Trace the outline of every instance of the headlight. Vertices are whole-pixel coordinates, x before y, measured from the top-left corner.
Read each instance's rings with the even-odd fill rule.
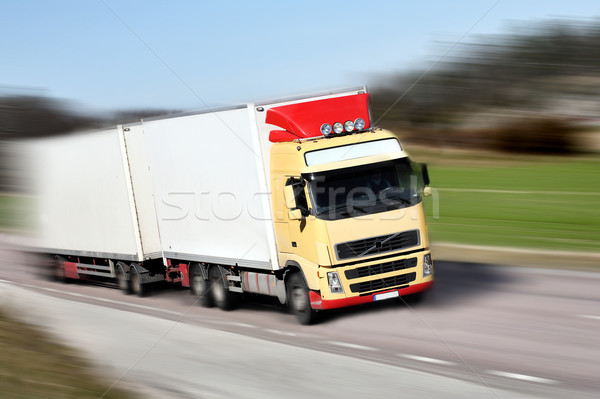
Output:
[[[350,132],[354,130],[354,122],[353,122],[350,120],[349,120],[344,123],[344,130],[346,130],[346,132]]]
[[[337,122],[333,124],[333,129],[334,133],[338,134],[343,132],[344,128],[342,124],[343,123]]]
[[[354,126],[356,130],[363,130],[365,126],[365,121],[361,118],[357,118],[354,122]]]
[[[337,272],[328,272],[327,275],[330,292],[333,294],[344,293],[344,289],[343,288]]]
[[[431,256],[431,254],[425,254],[423,260],[423,277],[427,277],[433,274],[433,264]]]
[[[332,131],[332,127],[330,124],[326,123],[325,123],[321,125],[320,129],[321,133],[325,136],[328,136]]]

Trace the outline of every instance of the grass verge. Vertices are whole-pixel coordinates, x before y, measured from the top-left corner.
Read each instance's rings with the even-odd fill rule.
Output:
[[[31,225],[30,219],[32,206],[32,199],[28,196],[20,194],[14,194],[0,193],[0,232],[15,233],[25,233]]]
[[[593,252],[600,252],[600,212],[597,207],[600,200],[600,157],[595,156],[581,157],[508,156],[504,159],[501,154],[482,154],[454,151],[445,158],[443,153],[434,156],[430,150],[418,148],[414,158],[418,160],[424,159],[429,162],[432,185],[436,190],[433,197],[424,199],[431,240],[465,244]]]
[[[80,357],[74,350],[53,341],[42,332],[9,316],[6,312],[0,308],[0,396],[7,399],[34,398],[84,398],[99,399],[110,385],[93,374],[91,366]],[[135,398],[133,394],[118,389],[114,389],[107,393],[103,398],[124,399]]]

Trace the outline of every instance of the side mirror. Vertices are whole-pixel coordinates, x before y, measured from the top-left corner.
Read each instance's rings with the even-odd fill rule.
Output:
[[[304,217],[308,215],[308,209],[304,192],[304,183],[300,177],[290,177],[287,181],[284,187],[284,196],[285,204],[289,211],[289,216],[291,220],[297,220],[304,219]]]
[[[421,171],[424,185],[427,186],[430,184],[430,179],[427,166],[425,163],[421,164]]]
[[[293,185],[289,184],[289,185],[284,186],[284,196],[286,207],[291,210],[297,208]]]

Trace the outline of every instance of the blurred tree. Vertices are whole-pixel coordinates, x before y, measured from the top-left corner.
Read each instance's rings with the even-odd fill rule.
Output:
[[[45,97],[33,96],[6,96],[0,98],[0,193],[23,190],[22,177],[15,165],[20,157],[17,146],[14,142],[19,140],[63,134],[79,130],[91,129],[114,125],[121,123],[134,122],[146,117],[172,113],[174,111],[156,110],[139,110],[121,111],[95,117],[87,116],[77,113],[63,101]]]
[[[506,123],[513,124],[515,120],[533,118],[537,121],[527,126],[540,126],[539,119],[597,118],[600,107],[600,77],[597,72],[600,67],[600,21],[552,20],[533,24],[517,26],[511,34],[485,36],[478,42],[459,45],[454,56],[441,60],[431,71],[423,76],[423,71],[414,71],[400,74],[373,88],[373,114],[375,119],[382,119],[380,124],[398,127],[428,129],[485,129],[486,134],[493,134],[495,128],[502,128]],[[560,134],[561,127],[565,127],[564,134],[569,136],[573,128],[564,122],[541,123],[545,126],[553,126],[553,137]],[[489,143],[507,142],[503,140],[478,140]],[[535,148],[535,143],[529,143],[525,148]],[[502,131],[503,138],[511,136]],[[535,134],[540,139],[544,139],[543,135]]]
[[[19,139],[52,135],[69,132],[74,130],[93,126],[98,123],[98,119],[80,116],[68,111],[64,103],[49,98],[32,96],[9,96],[0,98],[0,140]]]

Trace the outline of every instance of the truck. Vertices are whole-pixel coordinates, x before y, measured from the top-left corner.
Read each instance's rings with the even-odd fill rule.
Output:
[[[188,287],[203,306],[233,310],[247,293],[276,297],[304,324],[313,323],[327,310],[421,293],[433,286],[434,274],[422,200],[429,194],[427,166],[413,162],[394,133],[371,125],[369,93],[362,87],[218,109],[143,119],[139,122],[47,138],[31,143],[29,164],[33,165],[37,207],[36,250],[50,257],[52,273],[60,279],[77,280],[97,279],[113,282],[125,292],[143,296],[153,283],[165,282]]]

